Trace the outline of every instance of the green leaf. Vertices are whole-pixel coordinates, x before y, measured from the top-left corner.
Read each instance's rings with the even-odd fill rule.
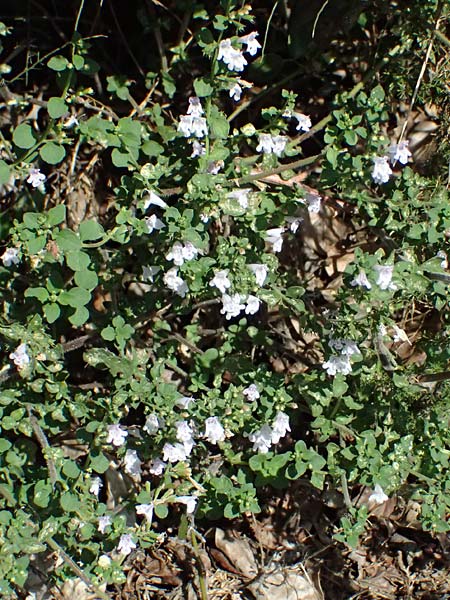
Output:
[[[75,461],[70,460],[66,459],[64,463],[62,468],[62,472],[68,477],[72,479],[74,479],[78,477],[80,473],[80,469],[76,463]]]
[[[144,154],[149,157],[154,157],[158,156],[164,152],[164,147],[155,141],[151,140],[148,140],[142,145],[141,149]]]
[[[171,75],[167,72],[163,72],[162,75],[162,83],[165,93],[171,98],[173,97],[176,91],[176,86],[175,81]]]
[[[225,139],[228,137],[230,126],[228,121],[224,114],[215,106],[212,106],[208,123],[210,128],[211,136],[217,139]]]
[[[81,508],[81,504],[79,499],[74,493],[66,492],[61,495],[60,504],[62,509],[67,512],[77,512]]]
[[[63,98],[59,97],[53,97],[48,100],[47,110],[51,118],[57,119],[68,113],[68,108]]]
[[[198,97],[207,97],[211,95],[213,91],[213,87],[204,79],[200,79],[196,79],[194,82],[194,89]]]
[[[66,262],[70,269],[74,271],[85,271],[90,264],[90,256],[84,252],[76,250],[78,251],[71,251],[66,253]]]
[[[0,160],[0,185],[4,185],[4,184],[8,183],[9,180],[11,176],[11,170],[10,168],[4,160]]]
[[[72,62],[76,70],[82,70],[85,64],[85,61],[83,56],[79,55],[74,55]]]
[[[82,242],[89,241],[98,240],[104,236],[104,230],[102,226],[98,222],[94,220],[88,220],[82,222],[79,227],[79,235]]]
[[[98,278],[97,274],[93,271],[89,270],[80,270],[75,272],[74,279],[76,285],[87,290],[93,290],[98,284]]]
[[[24,149],[28,149],[34,146],[36,142],[31,125],[24,123],[15,128],[13,135],[13,143],[20,148]]]
[[[108,326],[102,330],[101,333],[102,338],[108,341],[113,341],[115,338],[115,330],[112,326]]]
[[[119,168],[127,168],[135,165],[135,159],[138,157],[133,157],[133,152],[122,152],[115,148],[112,153],[111,158],[114,165]]]
[[[29,254],[34,255],[39,253],[45,247],[47,239],[46,236],[40,236],[30,240],[27,242],[27,246]]]
[[[54,165],[59,163],[65,158],[66,152],[64,146],[57,144],[53,142],[48,142],[38,151],[41,157],[46,163]]]
[[[84,324],[89,318],[89,311],[84,307],[78,307],[74,314],[69,317],[69,321],[75,326],[80,326]]]
[[[139,121],[128,118],[121,118],[117,126],[117,134],[120,138],[123,144],[127,148],[138,148],[141,143],[141,126]]]
[[[64,57],[60,55],[58,55],[53,57],[48,61],[47,66],[51,69],[55,71],[61,71],[65,70],[68,66],[69,65],[69,61]]]
[[[349,130],[345,131],[344,136],[345,140],[348,145],[353,146],[357,144],[358,138],[357,134],[352,130]]]
[[[31,287],[26,290],[25,291],[24,296],[29,298],[33,297],[37,298],[42,304],[48,300],[49,294],[46,288],[42,287],[37,287],[31,288]]]
[[[88,303],[91,298],[91,294],[86,290],[79,287],[75,287],[61,293],[59,297],[59,303],[63,305],[67,305],[71,306],[75,308],[81,307]]]
[[[43,307],[44,314],[47,321],[50,324],[54,322],[59,318],[60,314],[60,308],[58,304],[54,303],[49,303],[51,304],[45,304]]]
[[[54,238],[60,250],[64,252],[72,251],[81,249],[82,244],[80,238],[72,231],[68,229],[63,229],[55,234]]]
[[[54,226],[59,224],[65,221],[66,217],[66,208],[64,204],[60,204],[48,210],[47,217],[47,221],[50,226]]]
[[[162,520],[166,518],[168,514],[168,508],[166,504],[156,504],[154,508],[154,511],[157,518]]]
[[[90,465],[95,472],[101,474],[107,471],[109,467],[110,463],[109,459],[102,453],[100,453],[96,455],[91,454],[91,461]]]

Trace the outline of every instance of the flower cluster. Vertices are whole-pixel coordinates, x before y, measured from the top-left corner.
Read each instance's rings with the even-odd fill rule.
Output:
[[[219,44],[219,49],[217,57],[220,61],[224,62],[229,70],[239,72],[243,71],[247,63],[242,50],[236,49],[232,44],[232,38],[223,39]],[[256,55],[257,51],[261,46],[257,40],[258,32],[252,32],[248,35],[237,38],[239,42],[247,47],[243,50],[252,56]]]
[[[257,152],[261,152],[265,154],[274,154],[279,157],[281,156],[284,151],[289,140],[288,136],[277,135],[273,135],[265,133],[261,133],[259,136],[259,143],[256,149]]]
[[[30,357],[27,351],[27,344],[23,343],[16,348],[14,352],[10,353],[9,357],[14,363],[19,371],[25,368],[30,362]]]
[[[380,184],[388,182],[393,172],[389,163],[394,165],[398,162],[403,165],[407,164],[412,155],[408,147],[409,141],[403,141],[398,144],[392,144],[388,150],[388,154],[380,157],[373,158],[373,162],[374,164],[372,172],[372,178],[376,184]]]
[[[3,254],[2,253],[1,259],[5,267],[9,267],[13,264],[19,264],[20,260],[18,256],[19,254],[19,249],[14,247],[10,248],[7,248]]]
[[[394,269],[394,265],[375,265],[373,268],[377,276],[375,284],[382,290],[396,290],[397,286],[392,280]],[[372,289],[372,285],[369,280],[366,273],[363,269],[360,269],[357,275],[350,283],[351,286],[356,287],[364,287],[368,290]]]
[[[350,360],[351,356],[356,355],[360,355],[361,353],[358,347],[354,341],[347,339],[329,339],[329,347],[334,351],[339,352],[339,354],[335,354],[329,357],[329,359],[321,365],[326,370],[327,374],[333,376],[339,373],[346,375],[352,371],[352,366]]]
[[[208,134],[208,130],[206,118],[202,116],[204,112],[199,97],[191,97],[189,100],[189,106],[186,115],[181,116],[178,126],[178,130],[183,136],[187,138],[192,136],[198,138],[204,137]]]
[[[272,445],[277,443],[286,435],[289,430],[291,432],[288,415],[281,411],[279,411],[276,416],[271,426],[264,424],[261,428],[254,432],[247,435],[249,441],[253,443],[253,450],[262,453],[267,453]]]
[[[239,315],[243,310],[247,314],[252,315],[259,311],[260,301],[256,296],[250,294],[245,297],[241,294],[237,293],[230,295],[225,293],[222,297],[223,306],[221,310],[221,314],[225,314],[225,318],[228,320]]]

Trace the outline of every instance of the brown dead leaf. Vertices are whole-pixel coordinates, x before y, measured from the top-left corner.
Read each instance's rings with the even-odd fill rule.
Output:
[[[248,541],[239,537],[235,537],[229,533],[217,528],[215,531],[215,542],[216,546],[222,553],[226,559],[221,566],[226,569],[225,564],[229,563],[232,567],[235,573],[240,573],[241,575],[250,579],[256,576],[258,571],[257,563],[250,545]]]
[[[311,582],[306,576],[300,573],[298,568],[279,568],[270,572],[266,573],[260,578],[248,586],[256,600],[320,600],[321,598]]]

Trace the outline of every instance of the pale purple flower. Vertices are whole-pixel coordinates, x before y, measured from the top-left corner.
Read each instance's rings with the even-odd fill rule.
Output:
[[[222,299],[223,306],[220,312],[226,316],[224,317],[228,320],[239,315],[246,307],[242,302],[242,296],[239,294],[227,295],[229,294],[223,294]]]
[[[385,493],[382,488],[379,484],[375,484],[374,492],[369,496],[368,501],[370,502],[374,502],[378,505],[385,503],[389,498]]]
[[[372,286],[368,279],[366,274],[364,270],[360,269],[358,274],[350,283],[351,286],[356,287],[354,286],[364,287],[369,290],[373,287]]]
[[[247,267],[251,270],[255,277],[258,286],[262,287],[266,279],[268,272],[268,266],[264,264],[260,263],[256,263],[252,264],[248,264]]]
[[[243,395],[246,396],[248,401],[252,402],[260,398],[260,394],[258,389],[256,385],[255,384],[251,384],[251,385],[244,389],[243,391]]]
[[[69,129],[79,125],[79,122],[76,116],[72,114],[69,118],[64,121],[63,126],[64,128]]]
[[[176,463],[175,462],[185,461],[190,454],[192,449],[178,442],[174,444],[168,443],[164,444],[163,449],[163,460],[166,462]]]
[[[224,165],[224,161],[223,160],[220,160],[216,161],[210,161],[208,164],[206,172],[212,175],[216,175],[220,172]]]
[[[118,424],[113,424],[108,426],[107,431],[108,429],[108,434],[106,442],[118,447],[123,445],[129,433]]]
[[[145,222],[147,227],[147,231],[150,235],[154,230],[160,230],[164,228],[165,228],[165,224],[155,215],[154,214],[148,217],[145,217]]]
[[[232,46],[231,39],[226,39],[221,41],[219,45],[218,60],[222,60],[230,70],[239,72],[242,71],[247,63],[247,61],[244,57],[242,51],[236,49]]]
[[[229,89],[229,95],[233,100],[237,102],[240,100],[242,93],[242,87],[238,84],[240,83],[235,82],[233,86]]]
[[[272,444],[273,429],[269,425],[265,424],[258,430],[248,435],[249,441],[253,443],[253,450],[264,454],[268,452]]]
[[[26,181],[28,183],[34,188],[37,188],[43,184],[46,180],[46,176],[42,173],[41,173],[40,169],[33,168],[29,170],[29,175]]]
[[[249,194],[252,190],[249,188],[238,188],[228,193],[228,198],[237,200],[242,209],[248,209],[249,197],[248,199]]]
[[[278,443],[280,439],[284,437],[288,431],[291,431],[289,422],[289,418],[287,414],[279,410],[272,424],[272,443],[274,444]]]
[[[400,142],[399,144],[392,144],[389,149],[388,152],[391,164],[395,164],[397,162],[401,163],[402,165],[406,165],[412,156],[412,154],[408,148],[409,142],[405,140]]]
[[[150,504],[142,504],[136,505],[135,511],[136,510],[137,515],[143,515],[146,519],[149,524],[151,524],[153,519],[154,507],[153,503],[148,503]]]
[[[218,289],[219,289],[222,294],[225,294],[227,289],[231,287],[231,283],[228,277],[228,273],[229,273],[228,269],[224,269],[226,270],[221,270],[216,272],[213,279],[210,281],[209,285]]]
[[[327,374],[333,376],[339,373],[346,375],[352,372],[352,368],[349,357],[345,355],[332,355],[328,360],[321,365],[326,370]]]
[[[19,251],[19,249],[14,247],[10,247],[12,248],[7,248],[1,257],[3,264],[5,267],[9,267],[13,264],[19,264],[20,260],[18,257]]]
[[[447,269],[448,267],[448,259],[447,255],[444,250],[439,250],[436,255],[436,259],[437,258],[441,259],[440,266],[443,269]]]
[[[307,132],[311,129],[312,125],[312,123],[310,117],[301,113],[294,112],[292,115],[297,121],[296,131],[302,131]]]
[[[195,496],[189,496],[185,495],[187,496],[178,496],[174,499],[177,503],[181,503],[186,505],[186,510],[187,514],[193,514],[195,510],[198,500],[199,499]]]
[[[189,445],[194,444],[193,438],[194,430],[187,421],[183,420],[175,423],[176,431],[176,437],[178,441]]]
[[[247,296],[246,301],[245,313],[250,315],[254,314],[259,311],[260,305],[260,300],[255,296],[251,294]]]
[[[184,259],[184,260],[189,261],[195,259],[199,253],[199,251],[194,245],[194,244],[189,241],[188,241],[184,244],[182,252]]]
[[[153,283],[154,281],[154,276],[162,269],[158,266],[143,266],[142,269],[142,279],[145,281],[149,281]]]
[[[183,397],[178,398],[175,402],[175,404],[178,408],[187,410],[188,409],[189,409],[190,404],[195,402],[195,398],[183,396]]]
[[[189,115],[182,115],[180,119],[178,126],[178,131],[185,137],[189,137],[193,136],[199,138],[206,136],[208,134],[208,130],[206,118]]]
[[[111,517],[108,515],[104,515],[106,516],[102,516],[98,517],[98,531],[103,534],[104,534],[108,526],[110,526],[112,522]]]
[[[149,470],[150,473],[156,476],[161,476],[164,471],[167,465],[167,463],[166,463],[159,458],[155,458],[157,459],[152,460]]]
[[[272,245],[273,252],[280,252],[282,248],[283,240],[283,234],[285,231],[285,227],[279,227],[277,228],[273,228],[266,231],[266,236],[265,240]]]
[[[206,152],[205,146],[198,141],[198,140],[194,139],[192,142],[192,150],[191,157],[196,157],[204,155]]]
[[[220,422],[218,417],[213,416],[206,419],[205,422],[205,430],[203,436],[212,444],[216,444],[221,441],[225,440],[225,431],[223,427]]]
[[[98,497],[101,487],[103,487],[103,484],[100,478],[101,477],[95,477],[91,479],[91,483],[89,488],[89,492],[94,495]]]
[[[394,269],[393,265],[375,265],[374,268],[377,274],[377,279],[376,283],[380,288],[382,290],[394,290],[398,288],[392,281],[392,277]]]
[[[296,217],[286,216],[286,221],[288,224],[290,231],[295,234],[303,221],[304,220],[300,217]]]
[[[262,152],[268,154],[272,153],[273,149],[272,137],[270,134],[262,133],[263,134],[259,134],[259,143],[255,150],[258,152]]]
[[[163,418],[158,416],[154,413],[148,415],[143,429],[143,430],[150,435],[154,435],[161,429],[165,428],[165,422]]]
[[[176,266],[181,266],[184,262],[185,259],[183,253],[183,245],[179,242],[175,242],[170,251],[166,254],[165,258],[169,261],[173,261]]]
[[[187,110],[187,114],[190,115],[194,117],[199,117],[203,115],[204,114],[203,107],[202,109],[200,98],[196,97],[190,97],[189,100],[189,105]]]
[[[22,342],[15,350],[15,351],[9,354],[9,358],[13,361],[19,371],[24,368],[29,364],[31,359],[27,352],[27,344]]]
[[[239,38],[240,42],[245,44],[246,48],[245,52],[248,52],[252,56],[256,55],[256,54],[261,47],[261,45],[256,38],[259,34],[255,31]]]
[[[173,267],[164,275],[163,280],[165,284],[168,288],[176,293],[180,296],[184,298],[189,290],[186,283],[178,274],[177,268]]]
[[[376,184],[380,184],[388,182],[390,177],[393,173],[388,161],[389,160],[388,156],[384,156],[380,157],[376,157],[372,159],[374,164],[372,172],[372,178]]]
[[[142,473],[142,462],[139,457],[136,450],[132,449],[128,449],[125,454],[124,459],[124,469],[126,473],[132,476],[140,476]]]
[[[155,205],[163,209],[167,208],[167,203],[160,198],[155,192],[151,191],[150,191],[144,202],[143,209],[145,212],[151,205]]]
[[[328,343],[331,349],[340,352],[341,354],[349,357],[356,354],[361,354],[361,353],[357,345],[353,340],[349,339],[343,339],[339,338],[337,339],[331,338]]]
[[[124,556],[128,555],[138,546],[133,540],[132,536],[129,534],[123,534],[120,538],[119,543],[117,547],[117,551]]]

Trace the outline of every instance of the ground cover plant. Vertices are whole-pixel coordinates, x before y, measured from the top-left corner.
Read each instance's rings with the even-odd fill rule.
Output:
[[[449,532],[450,495],[448,245],[450,233],[449,176],[449,6],[440,1],[384,2],[254,3],[135,2],[132,14],[114,2],[80,2],[64,14],[52,5],[18,4],[0,23],[1,116],[0,385],[0,591],[3,598],[26,597],[38,561],[54,556],[46,574],[49,589],[77,576],[97,598],[118,595],[136,552],[152,553],[174,529],[198,561],[208,523],[238,523],[266,511],[272,500],[304,484],[322,499],[340,498],[326,535],[349,552],[364,542],[381,506],[415,507],[417,529],[434,537]],[[208,598],[207,580],[199,574],[198,597]]]

